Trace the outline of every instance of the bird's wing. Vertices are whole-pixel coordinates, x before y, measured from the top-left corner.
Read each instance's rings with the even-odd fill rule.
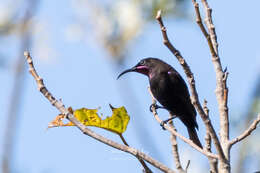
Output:
[[[194,119],[196,116],[196,111],[194,107],[191,103],[189,92],[186,84],[184,80],[181,76],[176,70],[172,69],[171,68],[168,72],[168,75],[171,82],[172,89],[173,89],[175,93],[179,93],[174,95],[179,98],[174,98],[178,100],[183,104],[184,104],[187,110],[191,111],[193,112],[189,112],[194,115]]]

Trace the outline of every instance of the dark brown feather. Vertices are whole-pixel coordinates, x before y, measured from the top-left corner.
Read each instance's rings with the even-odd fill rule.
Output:
[[[191,140],[200,147],[203,148],[200,142],[196,132],[196,127],[198,130],[198,126],[196,120],[196,111],[194,107],[191,102],[189,92],[187,86],[185,82],[178,72],[172,67],[164,62],[158,59],[152,58],[148,58],[146,62],[148,66],[150,61],[150,75],[149,79],[150,85],[151,90],[154,96],[161,104],[163,106],[171,113],[179,118],[184,124],[186,126]]]

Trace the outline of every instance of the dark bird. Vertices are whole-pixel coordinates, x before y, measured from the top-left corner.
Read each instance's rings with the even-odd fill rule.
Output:
[[[159,59],[155,58],[145,58],[136,65],[130,69],[124,71],[119,75],[117,79],[123,75],[129,72],[137,72],[143,74],[147,76],[149,80],[151,92],[160,104],[166,109],[173,115],[181,120],[187,128],[190,139],[197,145],[202,148],[200,141],[197,135],[196,128],[198,129],[198,125],[196,121],[196,111],[194,107],[191,102],[189,92],[187,86],[185,82],[181,76],[173,67]],[[168,119],[162,122],[166,123],[171,119]]]

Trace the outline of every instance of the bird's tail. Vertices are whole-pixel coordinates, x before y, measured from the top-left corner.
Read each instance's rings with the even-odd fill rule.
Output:
[[[201,148],[203,148],[201,143],[199,139],[195,128],[187,128],[188,130],[189,138],[197,145]]]

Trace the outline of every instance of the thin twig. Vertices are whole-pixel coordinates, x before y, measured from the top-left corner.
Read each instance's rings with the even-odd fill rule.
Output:
[[[210,168],[210,173],[218,173],[218,169],[217,166],[218,160],[213,158],[208,157]],[[208,130],[206,130],[205,141],[205,150],[209,152],[213,152],[211,150],[211,138],[210,134]],[[209,116],[209,110],[207,106],[207,102],[208,101],[204,100],[203,107],[204,111],[207,116]]]
[[[27,60],[27,62],[29,66],[29,71],[36,81],[38,88],[39,91],[49,100],[52,105],[58,109],[61,113],[62,114],[64,114],[66,118],[70,121],[84,133],[84,134],[89,136],[105,144],[117,149],[131,154],[135,156],[135,157],[139,157],[148,162],[157,168],[164,172],[170,173],[174,173],[176,172],[172,170],[163,164],[144,153],[134,148],[124,145],[117,143],[98,134],[88,128],[76,119],[73,114],[72,115],[64,105],[61,100],[56,100],[58,99],[54,98],[52,94],[48,91],[43,82],[43,80],[37,73],[33,65],[33,62],[29,52],[24,52],[24,55]]]
[[[217,46],[217,42],[216,37],[215,28],[212,21],[212,15],[211,17],[212,10],[209,6],[206,0],[202,0],[204,6],[206,10],[206,18],[205,22],[210,33],[209,35],[207,31],[202,22],[202,21],[199,8],[199,4],[195,1],[197,0],[192,0],[195,9],[196,15],[196,21],[206,39],[207,39],[208,44],[212,57],[213,63],[215,67],[216,73],[217,83],[216,94],[218,101],[219,106],[219,110],[221,111],[220,115],[221,121],[220,121],[222,129],[221,132],[221,138],[222,138],[224,142],[228,140],[229,136],[229,129],[227,104],[222,104],[225,99],[227,96],[227,94],[225,98],[224,91],[224,86],[226,86],[226,80],[223,79],[224,74],[223,73],[221,64],[217,51],[218,51]]]
[[[201,0],[202,4],[203,2],[204,7],[206,10],[206,17],[205,22],[209,31],[210,35],[213,45],[214,48],[217,55],[218,55],[218,46],[217,37],[214,24],[213,25],[212,14],[212,10],[209,6],[207,0]]]
[[[201,153],[208,157],[216,158],[217,159],[219,158],[218,155],[214,154],[210,152],[208,152],[202,149],[194,143],[193,142],[193,141],[183,136],[176,131],[171,127],[165,123],[164,128],[174,135],[178,137],[186,143],[188,144],[195,149]],[[152,112],[156,120],[157,120],[161,125],[162,121],[159,117],[155,107],[153,106],[152,107]],[[149,87],[148,90],[152,98],[152,105],[154,105],[156,104],[156,100],[153,95]]]
[[[256,129],[258,124],[260,121],[260,114],[258,114],[257,119],[253,121],[253,123],[249,126],[250,127],[246,130],[240,135],[234,139],[229,142],[229,145],[230,147],[240,141],[241,141],[247,137]]]
[[[178,149],[177,140],[175,135],[173,134],[171,134],[170,137],[170,139],[172,147],[172,152],[174,157],[176,168],[179,172],[180,173],[185,173],[185,171],[182,167],[179,154]],[[173,123],[172,119],[170,122],[169,120],[169,126],[177,132],[177,131],[173,124]],[[171,113],[170,116],[171,117],[172,117]]]
[[[136,157],[142,165],[144,169],[143,172],[146,173],[152,173],[152,172],[143,160],[144,159],[139,158],[141,157],[136,156]],[[129,146],[122,134],[119,134],[119,136],[122,141],[125,145],[129,147]]]
[[[206,130],[205,143],[205,150],[209,152],[211,152],[211,138],[210,134],[208,130]],[[207,116],[209,116],[209,110],[207,106],[207,102],[208,101],[204,100],[203,107],[204,111]]]
[[[200,115],[206,127],[210,133],[217,151],[220,159],[224,161],[226,160],[221,146],[219,140],[215,131],[213,127],[209,118],[210,117],[207,117],[199,101],[199,100],[195,84],[195,82],[193,74],[190,69],[190,68],[178,50],[173,46],[169,40],[167,35],[166,28],[163,23],[161,16],[161,11],[158,11],[156,18],[161,28],[162,33],[163,37],[163,42],[174,55],[175,55],[179,62],[181,64],[188,79],[190,88],[191,90],[191,99],[193,104]]]
[[[229,153],[227,145],[229,138],[229,119],[227,103],[228,93],[225,76],[227,77],[227,73],[223,72],[221,61],[219,57],[218,50],[218,46],[216,33],[212,18],[212,10],[209,6],[207,0],[201,0],[203,5],[205,9],[206,17],[205,22],[209,32],[211,43],[210,41],[209,47],[211,51],[212,59],[216,74],[216,89],[215,91],[218,103],[218,107],[220,114],[220,137],[222,145],[224,149],[224,153],[227,160],[231,160],[229,158]],[[195,8],[196,10],[196,3],[194,3]],[[212,47],[213,45],[214,51],[213,53]],[[199,11],[198,9],[198,13],[200,13]]]
[[[211,152],[211,137],[208,131],[206,131],[205,140],[205,150]]]
[[[195,10],[196,16],[196,21],[202,32],[206,39],[207,39],[208,45],[210,49],[210,51],[213,57],[216,57],[217,55],[217,53],[215,51],[211,38],[203,24],[202,21],[199,8],[199,4],[195,1],[197,0],[192,0]]]
[[[223,94],[223,106],[221,103],[222,110],[223,110],[222,112],[223,122],[221,123],[224,128],[224,131],[222,133],[224,137],[226,144],[228,140],[229,142],[229,132],[230,134],[229,129],[230,131],[229,124],[229,115],[228,110],[229,112],[228,103],[228,90],[229,92],[227,85],[227,79],[229,74],[226,70],[228,69],[225,69],[224,72],[222,81],[223,85],[223,91],[224,89]],[[229,159],[229,154],[228,157]]]
[[[223,95],[224,105],[226,112],[228,112],[228,105],[227,107],[228,99],[228,93],[227,80],[229,73],[228,74],[227,69],[225,69],[223,79],[224,91]],[[227,134],[229,135],[229,127],[225,128],[227,129]],[[227,137],[229,138],[229,136]]]
[[[229,118],[228,111],[227,102],[225,102],[225,98],[227,98],[227,96],[228,92],[225,93],[226,97],[224,97],[224,95],[225,90],[224,86],[226,86],[226,80],[223,80],[224,76],[224,74],[218,52],[218,46],[216,33],[212,18],[212,10],[209,6],[207,2],[207,0],[201,0],[204,6],[206,15],[205,23],[206,23],[209,33],[209,35],[207,32],[202,22],[201,21],[201,17],[199,9],[199,6],[196,0],[192,0],[195,10],[197,18],[197,22],[201,30],[208,42],[209,48],[211,53],[213,65],[214,65],[216,76],[216,88],[215,92],[218,104],[219,115],[220,119],[220,137],[222,152],[223,152],[225,157],[221,156],[220,169],[226,172],[230,172],[230,151],[228,146],[229,138]]]

